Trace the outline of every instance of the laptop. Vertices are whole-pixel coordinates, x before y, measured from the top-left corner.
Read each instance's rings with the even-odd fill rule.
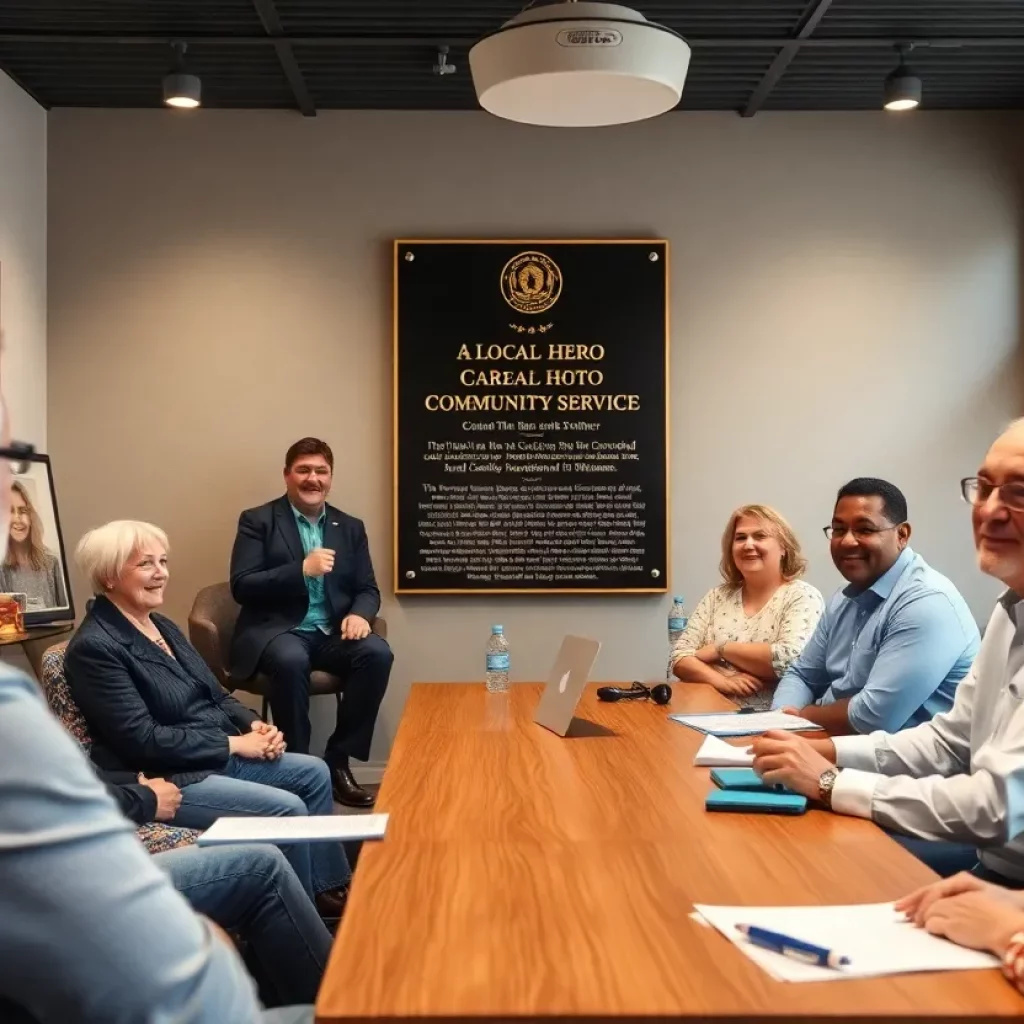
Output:
[[[601,646],[598,641],[568,634],[563,641],[534,716],[536,723],[564,737],[568,730]]]

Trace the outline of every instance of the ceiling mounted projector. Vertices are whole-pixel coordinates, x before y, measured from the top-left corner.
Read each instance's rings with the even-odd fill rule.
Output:
[[[587,127],[626,123],[657,116],[674,108],[679,102],[691,55],[690,47],[678,33],[652,22],[628,7],[603,2],[569,2],[529,8],[474,45],[469,54],[471,73],[480,105],[495,116],[528,124],[563,127]]]

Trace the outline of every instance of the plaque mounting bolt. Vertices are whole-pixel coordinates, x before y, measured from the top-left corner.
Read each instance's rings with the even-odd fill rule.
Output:
[[[410,570],[405,573],[406,579],[414,579],[416,575],[415,571]]]
[[[654,251],[650,252],[648,257],[651,262],[657,262],[659,259],[659,254]]]
[[[657,569],[652,569],[651,572],[651,576],[656,579],[660,577],[660,571]]]
[[[406,251],[404,255],[404,259],[409,262],[414,261],[415,257],[414,253],[410,251]]]

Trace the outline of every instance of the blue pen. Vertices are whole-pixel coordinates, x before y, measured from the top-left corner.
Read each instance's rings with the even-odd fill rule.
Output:
[[[747,924],[736,924],[736,929],[746,936],[749,941],[761,947],[809,964],[834,968],[846,966],[851,963],[849,957],[780,933]]]

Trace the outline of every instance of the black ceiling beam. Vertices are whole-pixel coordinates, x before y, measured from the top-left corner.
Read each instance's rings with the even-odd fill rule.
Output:
[[[316,116],[316,110],[303,75],[294,54],[291,42],[284,38],[285,34],[274,0],[252,0],[266,32],[273,40],[279,63],[291,89],[297,106],[304,116],[311,117]]]
[[[742,117],[750,117],[757,113],[800,50],[801,43],[807,39],[824,16],[833,0],[811,0],[804,12],[795,30],[793,40],[785,44],[775,57],[759,83],[752,92],[741,113]]]
[[[0,63],[0,73],[6,74],[14,83],[37,103],[46,110],[50,110],[50,104],[46,102],[16,74],[7,68],[4,64]]]
[[[247,46],[267,46],[283,42],[293,46],[361,48],[395,47],[404,48],[470,47],[476,42],[477,38],[366,36],[301,36],[187,35],[180,34],[160,36],[136,35],[67,34],[0,32],[0,44],[137,45],[165,46],[178,40],[192,45]],[[686,37],[687,42],[693,49],[761,49],[791,46],[814,49],[891,48],[898,44],[912,44],[916,48],[1024,48],[1024,35],[996,37],[949,37],[915,38],[911,36],[889,37],[734,38],[712,37]]]

